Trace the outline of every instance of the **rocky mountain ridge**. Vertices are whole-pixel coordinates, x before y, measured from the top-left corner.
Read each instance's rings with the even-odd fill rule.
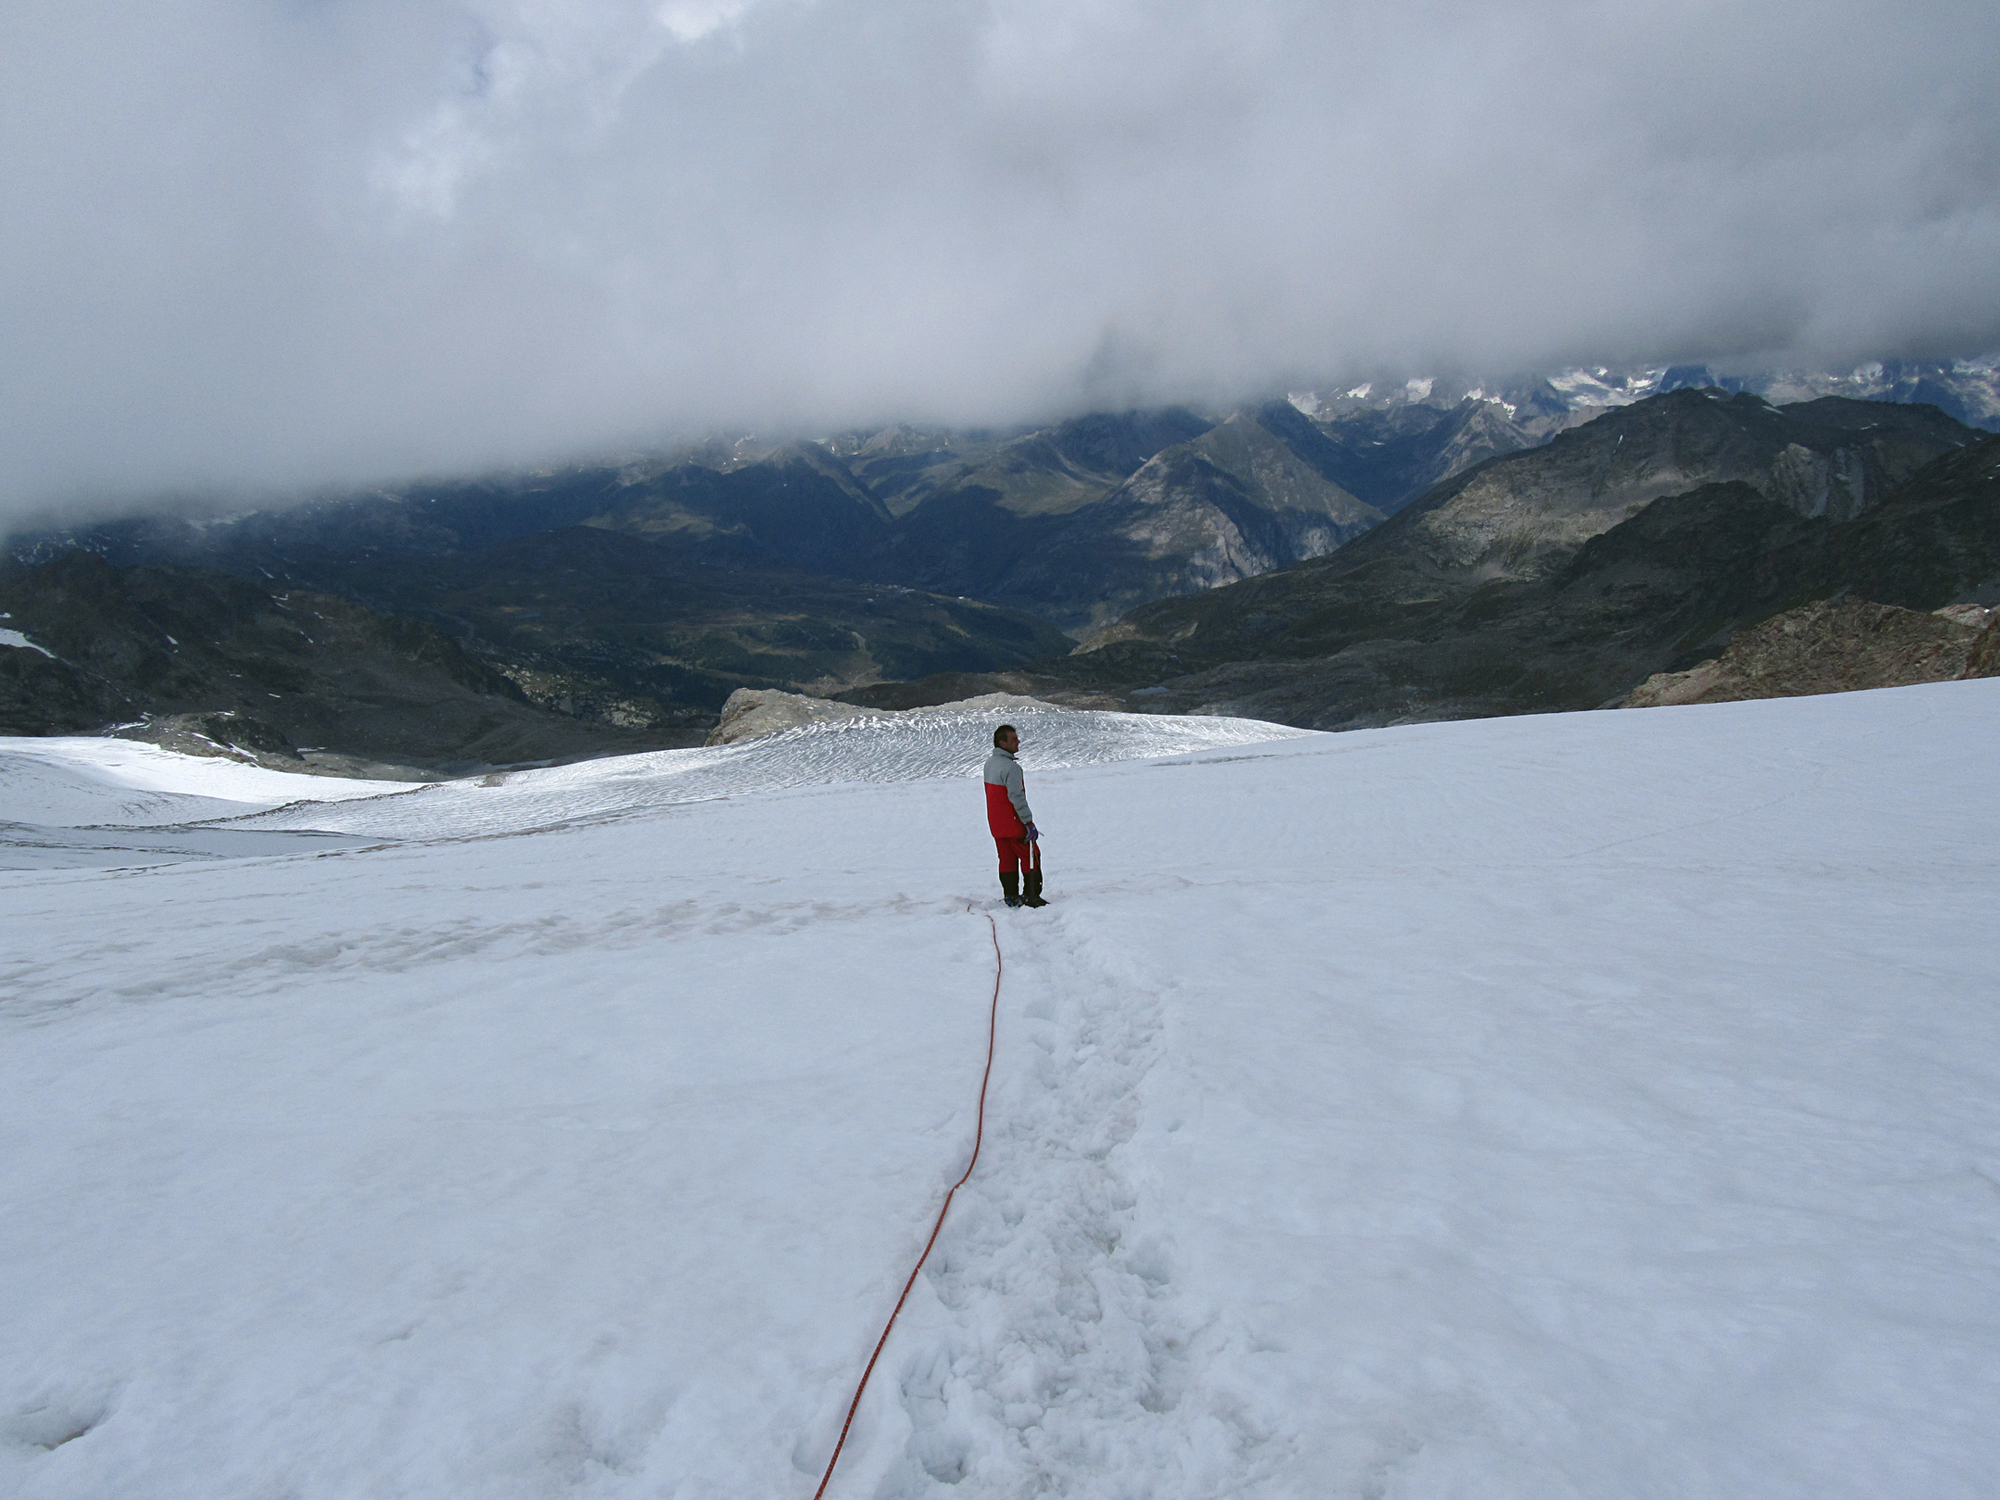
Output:
[[[1684,670],[1721,652],[1735,631],[1781,610],[1844,591],[1924,610],[2000,591],[2000,439],[1985,438],[1931,409],[1829,399],[1778,409],[1748,395],[1686,390],[1614,410],[1540,448],[1491,460],[1441,487],[1334,554],[1190,598],[1164,600],[1134,611],[1088,649],[991,683],[1051,699],[1176,711],[1232,712],[1320,729],[1602,705],[1656,672]],[[946,685],[883,685],[847,697],[904,708]],[[980,685],[956,678],[948,691],[962,697]]]
[[[1090,649],[1110,652],[1124,642],[1170,643],[1202,659],[1254,647],[1257,654],[1324,654],[1353,637],[1451,610],[1488,585],[1553,579],[1565,573],[1584,544],[1632,520],[1656,500],[1708,486],[1740,485],[1796,516],[1840,519],[1975,435],[1934,409],[1828,399],[1781,409],[1748,395],[1686,389],[1616,409],[1535,449],[1491,459],[1437,488],[1337,554],[1237,586],[1234,592],[1160,602],[1133,612]]]

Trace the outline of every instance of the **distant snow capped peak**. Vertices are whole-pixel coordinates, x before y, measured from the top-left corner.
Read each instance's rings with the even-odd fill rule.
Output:
[[[1630,404],[1656,393],[1666,372],[1664,368],[1617,374],[1605,366],[1593,369],[1575,368],[1547,378],[1547,383],[1577,407],[1614,407]]]
[[[1518,404],[1508,400],[1496,393],[1489,393],[1481,386],[1474,386],[1465,391],[1465,399],[1497,407],[1511,419],[1517,415],[1519,410]]]

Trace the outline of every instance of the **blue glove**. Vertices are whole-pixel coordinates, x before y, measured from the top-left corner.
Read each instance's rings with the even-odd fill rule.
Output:
[[[1035,842],[1039,840],[1039,833],[1037,827],[1033,823],[1029,823],[1026,827],[1025,834],[1026,839],[1031,842]]]

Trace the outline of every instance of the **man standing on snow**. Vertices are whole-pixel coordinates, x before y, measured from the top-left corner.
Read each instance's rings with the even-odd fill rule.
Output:
[[[1041,896],[1042,880],[1037,831],[1025,794],[1024,776],[1016,757],[1020,743],[1015,727],[1003,724],[993,734],[994,749],[983,767],[989,827],[998,847],[1001,883],[1007,906],[1039,908],[1048,904]]]

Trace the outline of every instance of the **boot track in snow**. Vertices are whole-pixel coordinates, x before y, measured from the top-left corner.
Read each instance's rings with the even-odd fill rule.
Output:
[[[1057,916],[1010,940],[1025,1065],[1001,1067],[992,1140],[980,1155],[988,1083],[983,1080],[975,1158],[989,1169],[974,1183],[968,1165],[951,1237],[942,1237],[943,1211],[895,1308],[900,1315],[922,1273],[936,1304],[915,1306],[893,1382],[908,1430],[902,1455],[875,1463],[875,1496],[917,1497],[977,1476],[982,1494],[1068,1494],[1067,1475],[1098,1474],[1107,1496],[1243,1494],[1273,1474],[1293,1446],[1261,1401],[1201,1377],[1201,1359],[1235,1343],[1230,1319],[1185,1308],[1176,1286],[1173,1236],[1147,1224],[1129,1148],[1141,1125],[1143,1084],[1166,1059],[1166,1020],[1158,985],[1131,956],[1070,937]],[[993,1024],[989,1029],[988,1080],[997,1050],[998,942]],[[843,1445],[857,1420],[859,1388],[840,1432]],[[888,1339],[886,1327],[868,1366],[872,1373]],[[829,1493],[830,1463],[815,1500]]]

